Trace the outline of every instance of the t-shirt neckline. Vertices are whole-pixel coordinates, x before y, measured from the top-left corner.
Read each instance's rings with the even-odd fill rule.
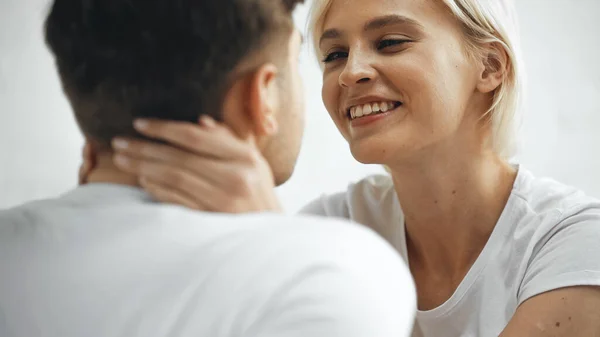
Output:
[[[144,203],[153,201],[150,195],[141,188],[127,185],[107,183],[89,183],[91,184],[82,185],[66,193],[62,197],[63,200],[67,200],[74,204],[92,204],[96,205],[109,204],[122,204],[134,201]]]

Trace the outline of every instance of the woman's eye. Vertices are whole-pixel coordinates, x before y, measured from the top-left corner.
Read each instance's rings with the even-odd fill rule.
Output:
[[[332,52],[325,57],[323,61],[325,63],[329,63],[348,56],[348,53],[346,52]]]
[[[378,43],[377,48],[379,50],[394,46],[399,46],[404,44],[410,42],[409,40],[393,39],[389,39],[387,40],[383,40]]]

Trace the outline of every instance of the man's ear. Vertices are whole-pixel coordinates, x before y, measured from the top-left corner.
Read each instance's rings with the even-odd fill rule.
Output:
[[[499,43],[495,42],[487,44],[481,60],[482,64],[480,76],[478,80],[477,89],[483,93],[488,93],[497,89],[503,82],[506,76],[508,76],[509,58],[505,48]]]
[[[278,132],[278,125],[276,115],[282,102],[279,101],[280,95],[278,82],[278,68],[272,64],[265,64],[260,67],[250,76],[247,95],[248,101],[247,105],[248,117],[251,123],[254,132],[257,137],[270,136]]]

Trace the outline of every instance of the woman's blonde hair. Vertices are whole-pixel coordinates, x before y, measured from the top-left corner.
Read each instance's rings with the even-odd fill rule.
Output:
[[[465,32],[466,40],[469,51],[474,57],[483,57],[482,53],[487,52],[483,47],[491,42],[503,47],[508,57],[506,73],[500,86],[496,89],[492,106],[483,117],[491,121],[492,135],[491,141],[494,151],[507,160],[513,155],[516,148],[516,130],[520,102],[523,95],[525,76],[520,51],[518,25],[516,19],[516,12],[512,0],[438,0],[443,2],[462,25]],[[318,51],[318,43],[323,27],[326,16],[334,0],[313,0],[309,23],[309,28],[315,50]]]

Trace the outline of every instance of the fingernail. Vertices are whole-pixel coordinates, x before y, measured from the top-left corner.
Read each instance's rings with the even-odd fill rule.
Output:
[[[143,119],[136,119],[134,122],[134,128],[136,128],[138,130],[144,130],[148,128],[149,127],[149,123],[147,120]]]
[[[115,163],[120,166],[128,166],[130,162],[128,158],[122,155],[116,155],[114,159]]]
[[[200,118],[200,123],[206,127],[210,128],[214,128],[216,126],[216,122],[211,117],[206,115],[202,115]]]
[[[128,148],[129,146],[129,142],[123,139],[114,139],[113,142],[113,146],[115,149],[124,150]]]

